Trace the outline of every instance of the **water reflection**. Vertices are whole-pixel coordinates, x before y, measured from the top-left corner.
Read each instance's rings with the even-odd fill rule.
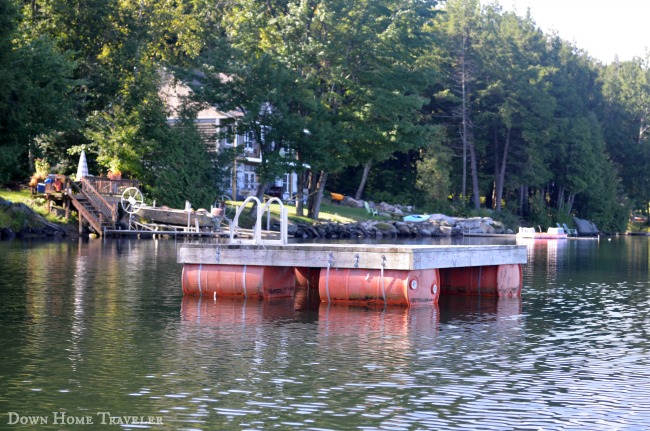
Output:
[[[546,240],[536,240],[532,238],[517,238],[517,245],[526,245],[527,249],[528,263],[528,268],[533,268],[532,263],[535,262],[535,268],[542,264],[546,269],[546,278],[548,284],[556,284],[557,280],[558,264],[558,256],[563,254],[568,245],[569,240],[556,240],[552,239]]]
[[[280,319],[293,319],[295,311],[293,298],[280,298],[265,300],[259,298],[245,299],[220,298],[215,299],[191,296],[182,297],[181,316],[183,323],[200,326],[213,326],[218,327],[244,325],[258,325],[271,320]]]
[[[108,410],[113,414],[162,416],[160,430],[269,429],[305,430],[524,429],[574,430],[646,429],[650,419],[650,297],[648,239],[614,238],[610,241],[571,240],[555,247],[545,243],[530,245],[521,299],[441,297],[439,305],[410,308],[367,308],[320,304],[315,290],[299,289],[295,298],[270,301],[181,297],[180,266],[175,263],[176,244],[170,241],[107,241],[29,244],[0,244],[0,332],[0,352],[0,401],[3,411],[50,415],[54,410],[77,414]],[[0,415],[3,429],[26,429],[7,425],[6,416]]]

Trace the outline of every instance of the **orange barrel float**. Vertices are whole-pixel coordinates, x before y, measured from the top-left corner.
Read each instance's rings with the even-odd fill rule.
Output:
[[[294,306],[295,310],[306,310],[317,309],[321,302],[318,290],[318,284],[319,280],[320,268],[296,267],[294,270],[296,281],[296,286],[294,300]]]
[[[437,303],[440,292],[439,285],[439,269],[416,270],[411,271],[405,270],[355,269],[327,269],[323,268],[320,272],[319,285],[319,292],[322,302],[335,302],[366,305],[379,304],[409,306],[425,303]]]
[[[294,269],[290,267],[274,267],[246,265],[184,264],[182,278],[182,287],[185,295],[208,296],[245,297],[261,297],[265,298],[282,297],[289,297],[293,296],[295,285]]]
[[[480,296],[520,297],[523,280],[523,276],[522,269],[520,264],[505,264],[503,265],[496,265],[477,267],[448,268],[440,270],[442,295],[448,294]]]
[[[296,267],[294,271],[296,279],[296,287],[313,288],[317,288],[319,280],[320,268]]]

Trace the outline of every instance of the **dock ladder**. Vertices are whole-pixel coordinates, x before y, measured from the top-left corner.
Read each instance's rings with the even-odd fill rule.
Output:
[[[229,227],[229,243],[236,244],[277,244],[284,245],[288,243],[288,211],[279,198],[275,197],[268,200],[263,204],[256,196],[249,196],[237,209],[235,216]],[[238,236],[240,230],[239,225],[239,218],[241,214],[246,208],[247,202],[254,202],[256,211],[256,219],[252,234],[252,238],[248,239],[240,238]],[[277,202],[280,207],[280,228],[279,239],[263,238],[262,234],[270,234],[270,223],[271,219],[270,206],[273,202]],[[262,222],[265,212],[267,217],[266,231],[262,231]]]

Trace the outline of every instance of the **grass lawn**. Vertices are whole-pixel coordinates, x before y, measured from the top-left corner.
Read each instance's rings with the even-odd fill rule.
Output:
[[[321,204],[321,209],[319,215],[319,220],[343,223],[352,223],[358,221],[372,219],[365,208],[353,208],[331,203],[325,200]],[[284,205],[288,210],[288,216],[290,221],[297,222],[311,223],[313,220],[304,216],[301,217],[296,215],[296,207],[292,205]],[[272,215],[279,216],[280,212],[280,208],[279,204],[270,204],[270,211]],[[228,205],[234,205],[238,206],[242,204],[242,201],[228,201]],[[378,220],[385,220],[391,217],[379,217],[374,218]],[[252,206],[251,202],[246,206]]]

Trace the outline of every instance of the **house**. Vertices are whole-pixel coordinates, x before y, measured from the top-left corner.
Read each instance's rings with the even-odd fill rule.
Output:
[[[258,185],[256,171],[262,160],[260,146],[251,133],[237,133],[237,120],[242,114],[238,112],[223,112],[211,107],[202,110],[198,113],[195,121],[199,130],[205,138],[208,151],[220,151],[235,148],[237,156],[232,166],[228,171],[227,175],[230,181],[225,181],[228,185],[225,193],[237,200],[243,200],[249,195],[254,194]],[[164,84],[161,88],[160,93],[171,113],[167,121],[173,124],[178,119],[178,115],[184,99],[190,96],[191,89],[187,86],[170,78],[163,80]],[[278,178],[266,193],[287,200],[296,193],[298,184],[298,175],[294,172],[289,172]]]

